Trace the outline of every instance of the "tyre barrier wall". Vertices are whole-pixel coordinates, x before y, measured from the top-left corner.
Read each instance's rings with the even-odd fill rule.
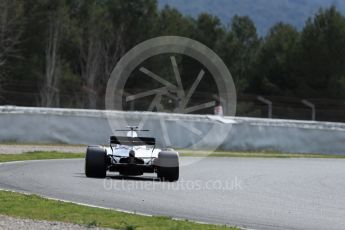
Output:
[[[156,137],[158,146],[170,146],[176,148],[188,148],[199,141],[198,148],[209,149],[215,149],[243,151],[274,151],[300,153],[345,154],[345,123],[302,121],[274,119],[267,119],[232,117],[223,117],[204,115],[171,114],[161,113],[139,112],[108,111],[98,110],[66,109],[40,108],[30,107],[0,106],[0,142],[83,144],[87,145],[98,144],[108,144],[109,136],[114,134],[114,127],[123,129],[127,125],[138,125],[143,117],[147,119],[143,128],[151,130],[141,135]],[[210,129],[217,130],[229,130],[225,132],[220,132],[209,135]],[[170,137],[167,145],[166,136]],[[125,133],[118,133],[124,136]]]

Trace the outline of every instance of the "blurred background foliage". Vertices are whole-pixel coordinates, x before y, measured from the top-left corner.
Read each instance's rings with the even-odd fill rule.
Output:
[[[184,15],[176,9],[168,6],[158,7],[157,0],[1,0],[0,5],[0,104],[8,105],[104,109],[104,95],[109,74],[120,58],[135,45],[150,38],[165,35],[175,35],[189,37],[205,44],[219,55],[228,67],[234,80],[238,97],[237,115],[263,117],[267,116],[266,107],[256,99],[259,94],[273,101],[274,108],[273,113],[275,118],[310,119],[310,110],[301,103],[301,99],[307,99],[317,106],[317,120],[338,121],[345,121],[345,18],[335,6],[318,10],[316,14],[308,19],[302,28],[280,22],[275,24],[264,34],[258,32],[256,26],[250,17],[234,15],[228,23],[223,23],[221,19],[214,15],[202,13],[194,17]],[[195,78],[201,66],[188,60],[181,60],[177,57],[179,67],[185,78]],[[163,66],[161,59],[150,65]],[[214,84],[211,78],[206,78],[210,85]],[[137,87],[133,81],[129,84],[133,88]],[[162,73],[167,72],[163,67]]]

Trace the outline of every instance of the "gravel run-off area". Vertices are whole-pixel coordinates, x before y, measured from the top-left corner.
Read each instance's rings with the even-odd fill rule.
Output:
[[[0,215],[0,229],[7,230],[58,230],[62,229],[69,230],[100,230],[104,228],[95,228],[91,227],[72,224],[59,222],[42,221],[26,219],[22,219],[16,218]]]

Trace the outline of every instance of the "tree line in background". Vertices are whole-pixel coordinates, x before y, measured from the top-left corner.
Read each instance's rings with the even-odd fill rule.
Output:
[[[238,95],[259,95],[304,98],[316,98],[345,99],[345,17],[334,7],[319,10],[317,14],[307,20],[303,29],[299,31],[290,25],[282,23],[275,24],[265,37],[258,36],[255,25],[248,16],[235,16],[228,25],[222,25],[218,17],[204,13],[195,18],[183,15],[175,9],[168,7],[159,10],[155,0],[3,0],[0,3],[0,98],[1,104],[8,104],[55,107],[104,108],[104,93],[109,74],[116,63],[127,51],[137,44],[147,39],[164,35],[175,35],[188,37],[199,41],[214,50],[223,60],[228,67],[234,79]]]

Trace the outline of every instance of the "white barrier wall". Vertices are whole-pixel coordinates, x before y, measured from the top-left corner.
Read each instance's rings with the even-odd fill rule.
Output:
[[[200,140],[198,148],[214,149],[220,143],[219,149],[246,151],[275,151],[301,153],[345,154],[345,123],[318,122],[283,120],[230,117],[221,118],[216,116],[198,115],[167,114],[161,113],[109,111],[90,110],[38,108],[24,107],[0,106],[0,142],[20,142],[43,143],[89,144],[107,144],[110,135],[114,133],[108,121],[110,117],[112,127],[123,128],[128,124],[137,125],[143,117],[148,119],[144,127],[152,131],[144,135],[156,137],[158,145],[163,146],[169,145],[179,149],[189,147]],[[210,129],[219,130],[219,135],[210,133]],[[206,138],[201,139],[199,135]],[[167,135],[169,140],[167,145]]]

